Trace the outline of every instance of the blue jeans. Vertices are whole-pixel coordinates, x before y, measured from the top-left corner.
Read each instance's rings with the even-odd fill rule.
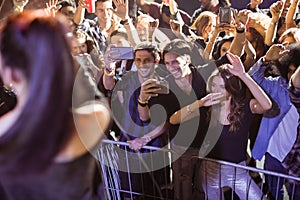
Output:
[[[267,180],[269,192],[272,194],[272,197],[278,200],[282,200],[284,195],[284,190],[283,188],[284,180],[285,179],[274,176],[267,175]],[[285,169],[282,165],[280,161],[275,158],[268,153],[266,153],[265,156],[265,162],[264,167],[266,170],[281,173],[286,174],[286,170]]]
[[[277,200],[283,200],[284,192],[283,186],[284,184],[284,180],[285,179],[274,176],[267,175],[268,187],[270,193],[271,193],[273,198]],[[265,156],[265,163],[264,168],[269,171],[278,172],[278,173],[287,174],[286,169],[282,166],[281,162],[272,156],[268,153],[266,153]],[[294,199],[296,200],[300,199],[300,185],[290,183],[288,190],[289,195],[290,199]]]
[[[206,199],[211,200],[224,199],[223,192],[223,188],[227,186],[232,188],[239,197],[240,199],[257,200],[261,199],[266,200],[266,198],[260,189],[252,179],[246,170],[225,165],[221,165],[217,163],[209,161],[202,161],[201,168],[201,173],[203,189],[206,195]],[[238,164],[245,165],[245,161]]]

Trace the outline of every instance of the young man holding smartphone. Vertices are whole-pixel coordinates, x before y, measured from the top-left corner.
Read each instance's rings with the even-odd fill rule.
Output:
[[[174,186],[174,199],[200,199],[204,198],[198,175],[198,171],[200,164],[200,160],[194,158],[199,156],[200,149],[208,128],[206,112],[206,107],[219,102],[216,100],[221,97],[218,93],[206,95],[206,84],[204,79],[197,69],[192,67],[191,58],[191,48],[187,42],[179,39],[175,39],[165,46],[163,53],[163,58],[167,69],[171,74],[167,79],[169,83],[169,94],[164,96],[158,95],[161,99],[160,104],[161,115],[164,114],[162,111],[164,108],[165,115],[165,120],[169,127],[169,134],[171,146],[176,153],[172,155],[173,184]],[[150,120],[155,120],[154,113],[149,106],[139,104],[139,116],[144,121]],[[152,92],[150,87],[142,87],[140,98],[143,102],[148,98],[148,94]],[[152,139],[155,135],[147,134],[146,136]],[[155,96],[149,100],[150,104],[155,98]]]
[[[156,71],[158,62],[160,58],[158,48],[152,43],[144,41],[137,45],[134,49],[134,64],[136,65],[137,71],[130,71],[123,75],[122,78],[116,81],[114,74],[115,72],[113,68],[104,71],[103,84],[106,90],[112,90],[111,103],[111,107],[114,118],[120,129],[120,141],[125,142],[129,142],[132,154],[138,150],[140,153],[147,152],[146,157],[150,153],[145,150],[141,150],[142,146],[147,144],[151,146],[162,147],[166,144],[165,140],[166,134],[162,134],[168,129],[163,120],[163,123],[147,122],[141,120],[138,114],[138,104],[143,105],[148,104],[148,100],[140,99],[141,88],[145,82],[147,83],[151,82],[152,86],[159,86],[158,77]],[[158,192],[158,189],[153,186],[156,181],[158,185],[162,185],[166,184],[163,179],[168,175],[164,173],[164,166],[148,166],[151,171],[143,171],[137,172],[127,171],[125,169],[119,171],[126,171],[120,173],[121,183],[121,188],[129,192],[130,188],[128,184],[128,173],[130,173],[131,181],[131,188],[133,192],[141,193],[144,195],[153,195]],[[131,166],[139,166],[138,159],[134,160],[135,161],[130,162]],[[154,139],[148,136],[148,134],[163,135]],[[158,87],[154,87],[151,95],[156,96],[154,92],[160,90]],[[130,194],[124,194],[124,199],[130,199]],[[154,160],[158,164],[158,159],[162,159],[162,157]],[[133,154],[136,159],[138,155]],[[163,168],[161,171],[157,169]],[[143,157],[145,160],[148,159]],[[159,118],[159,116],[154,117]],[[143,156],[142,154],[138,156]]]

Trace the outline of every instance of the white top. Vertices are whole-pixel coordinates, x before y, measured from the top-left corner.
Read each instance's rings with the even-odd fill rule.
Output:
[[[280,123],[272,136],[271,136],[267,150],[267,152],[277,159],[281,162],[282,162],[289,152],[295,142],[297,134],[297,130],[299,115],[294,105],[292,105],[290,109],[286,115],[284,117]]]

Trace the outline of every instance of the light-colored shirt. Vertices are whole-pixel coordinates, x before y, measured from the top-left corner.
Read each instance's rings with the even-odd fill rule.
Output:
[[[270,139],[267,151],[268,152],[274,157],[278,159],[281,163],[283,161],[292,148],[292,147],[296,140],[297,134],[297,128],[299,116],[297,110],[293,104],[288,112],[284,117],[280,123]]]

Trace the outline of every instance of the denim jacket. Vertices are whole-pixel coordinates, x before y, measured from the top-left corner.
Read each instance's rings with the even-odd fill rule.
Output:
[[[263,117],[260,126],[256,140],[252,151],[252,155],[254,159],[261,160],[267,150],[269,141],[272,135],[277,128],[279,124],[288,111],[290,110],[291,106],[291,102],[288,90],[288,83],[284,78],[280,77],[265,77],[264,74],[267,66],[263,66],[261,58],[251,68],[248,73],[260,86],[278,105],[280,109],[280,113],[275,117],[271,118]]]

